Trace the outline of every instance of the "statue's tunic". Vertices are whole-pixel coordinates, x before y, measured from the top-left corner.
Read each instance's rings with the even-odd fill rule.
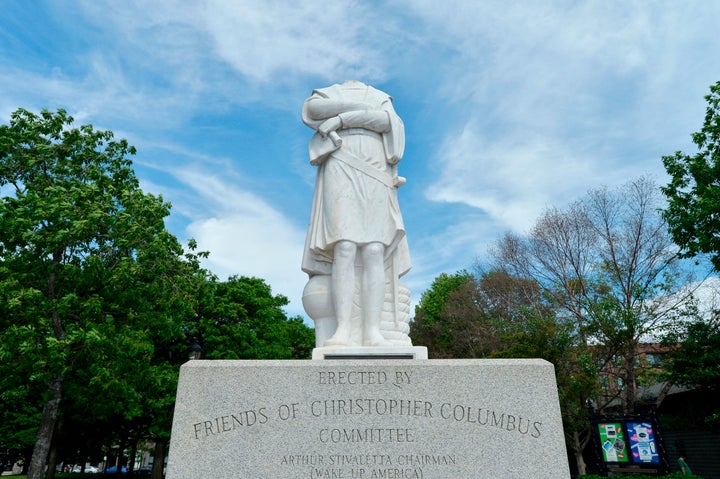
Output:
[[[397,187],[399,183],[396,164],[401,159],[404,148],[404,126],[392,107],[391,98],[384,93],[360,82],[348,82],[315,91],[305,104],[315,98],[322,98],[364,103],[368,109],[387,112],[390,129],[382,134],[363,128],[340,129],[336,132],[342,140],[340,148],[333,147],[328,138],[317,133],[309,143],[310,161],[318,167],[310,221],[302,264],[302,270],[309,274],[330,274],[333,260],[333,248],[338,241],[347,240],[359,245],[378,242],[385,245],[386,267],[392,264],[395,274],[401,276],[411,267],[404,226],[398,202]],[[315,130],[323,121],[310,119],[304,106],[303,121]]]

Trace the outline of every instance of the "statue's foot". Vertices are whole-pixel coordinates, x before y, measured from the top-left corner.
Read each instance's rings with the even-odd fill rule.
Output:
[[[392,344],[387,340],[378,332],[378,333],[367,335],[363,342],[363,346],[379,347],[377,346],[389,346]]]
[[[350,335],[349,331],[343,330],[338,329],[333,335],[324,342],[324,346],[350,346],[351,344]]]

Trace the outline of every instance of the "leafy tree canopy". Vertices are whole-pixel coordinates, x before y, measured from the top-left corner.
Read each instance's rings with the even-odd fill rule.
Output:
[[[161,447],[169,437],[179,366],[188,359],[188,339],[194,335],[202,341],[207,358],[258,359],[308,358],[314,343],[313,331],[299,318],[288,318],[282,310],[288,299],[272,293],[269,285],[259,278],[234,277],[222,283],[198,265],[205,253],[195,253],[192,240],[186,252],[163,225],[171,206],[160,197],[142,192],[129,159],[136,151],[124,140],[115,140],[111,131],[97,131],[90,125],[73,127],[73,119],[63,110],[34,114],[21,108],[12,114],[9,125],[0,125],[0,448],[34,447],[28,478],[37,479],[43,476],[52,434],[63,440],[64,450],[90,457],[99,454],[101,446],[151,438]]]
[[[0,390],[9,395],[27,394],[31,411],[3,410],[2,415],[41,419],[32,427],[27,419],[28,433],[38,431],[28,477],[41,477],[59,409],[66,388],[72,390],[79,366],[86,365],[91,374],[83,378],[99,392],[108,393],[113,388],[123,391],[107,397],[131,417],[140,411],[137,389],[126,385],[118,372],[129,371],[141,375],[147,372],[142,367],[153,354],[154,338],[172,339],[183,333],[177,316],[188,315],[190,305],[179,280],[196,261],[187,261],[177,240],[165,230],[164,220],[171,207],[161,198],[142,192],[128,157],[136,152],[125,140],[114,140],[112,132],[95,130],[91,125],[72,127],[73,120],[64,110],[40,112],[39,116],[21,108],[12,114],[9,125],[0,125],[0,360]],[[25,372],[26,387],[11,382],[19,370]]]
[[[664,212],[664,216],[667,221],[675,243],[680,246],[682,255],[686,257],[694,257],[701,254],[709,254],[715,270],[720,270],[720,81],[710,87],[710,94],[706,95],[707,107],[702,129],[692,135],[692,140],[699,150],[695,155],[689,155],[678,151],[673,155],[662,157],[665,169],[671,178],[669,184],[661,189],[668,200],[668,205]]]
[[[422,294],[419,304],[415,307],[415,317],[410,326],[410,335],[414,344],[421,344],[427,346],[431,355],[436,358],[478,357],[479,352],[474,351],[473,345],[466,343],[461,345],[461,338],[472,341],[479,340],[480,333],[469,334],[468,329],[479,325],[478,317],[479,311],[474,301],[477,288],[476,280],[468,271],[460,271],[450,275],[443,273],[434,280],[430,288]],[[460,336],[460,330],[468,334]]]
[[[681,333],[677,335],[673,335],[666,339],[666,343],[672,343],[674,339],[680,339],[680,347],[672,350],[666,355],[669,361],[666,365],[666,371],[670,374],[670,379],[675,383],[689,386],[720,390],[720,322],[700,319],[683,325]]]
[[[189,325],[189,335],[202,343],[205,359],[304,359],[309,357],[315,342],[313,330],[305,325],[300,317],[288,318],[282,308],[288,304],[288,299],[281,295],[273,295],[270,286],[261,278],[234,276],[223,282],[212,280],[205,284],[195,319]]]

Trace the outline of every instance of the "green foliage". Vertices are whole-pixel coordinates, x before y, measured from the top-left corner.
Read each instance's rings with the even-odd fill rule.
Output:
[[[444,310],[450,294],[469,282],[474,280],[471,274],[463,270],[450,275],[446,273],[441,273],[433,282],[429,290],[423,292],[419,303],[416,307],[416,315],[421,314],[426,322],[430,324],[439,320]]]
[[[282,308],[288,304],[287,298],[281,295],[273,295],[270,287],[262,279],[233,276],[227,282],[208,281],[204,284],[196,317],[188,325],[188,334],[201,340],[205,359],[309,359],[314,343],[314,332],[304,324],[300,317],[288,319]]]
[[[670,156],[664,156],[662,160],[666,170],[670,177],[670,183],[661,189],[668,199],[668,205],[663,214],[669,225],[670,231],[676,244],[680,246],[682,255],[686,257],[694,257],[700,254],[709,254],[715,270],[720,270],[720,160],[720,81],[710,87],[710,93],[705,98],[708,104],[703,125],[700,131],[693,134],[692,139],[699,151],[694,155],[686,155],[679,151]]]
[[[56,438],[61,438],[61,453],[102,456],[104,444],[151,439],[166,441],[169,437],[179,366],[188,359],[188,338],[201,337],[207,358],[308,358],[314,343],[313,331],[299,318],[287,318],[282,309],[288,299],[272,294],[269,286],[257,278],[234,278],[220,283],[199,265],[206,253],[195,252],[194,240],[186,252],[163,225],[171,206],[160,197],[142,192],[128,157],[136,152],[125,140],[114,140],[111,131],[96,131],[90,124],[74,128],[72,118],[65,111],[33,113],[20,109],[12,114],[9,125],[0,125],[0,448],[26,448],[57,427]],[[61,384],[62,400],[43,430],[40,412],[51,397],[50,384]],[[38,468],[42,472],[44,455]]]
[[[675,242],[680,248],[683,257],[709,256],[715,270],[720,272],[720,168],[720,81],[710,87],[710,93],[705,97],[707,107],[702,129],[691,136],[698,150],[693,156],[678,151],[673,155],[663,157],[664,166],[671,178],[669,184],[661,189],[668,199],[668,206],[663,212]],[[681,347],[671,354],[668,368],[671,380],[686,385],[717,390],[720,383],[720,356],[718,349],[720,338],[717,320],[708,321],[698,320],[688,324],[684,330],[667,338],[668,343],[681,343]],[[711,422],[716,422],[717,415],[710,415]]]
[[[414,320],[410,325],[410,336],[414,344],[422,344],[428,347],[429,353],[433,358],[449,358],[482,357],[491,351],[494,338],[478,307],[477,300],[477,282],[473,276],[465,270],[451,275],[443,273],[434,280],[431,288],[423,293],[419,303],[416,307]]]
[[[665,367],[672,381],[677,384],[712,389],[720,390],[720,323],[698,320],[684,325],[683,337],[680,342],[680,347],[669,352],[666,356],[669,361]],[[677,336],[672,336],[667,341],[673,341]]]
[[[590,351],[596,365],[602,369],[613,360],[618,360],[606,373],[615,375],[623,384],[623,388],[609,388],[593,398],[598,409],[620,406],[624,412],[633,412],[637,401],[636,387],[643,370],[638,358],[638,345],[643,337],[661,334],[687,311],[677,305],[685,302],[682,287],[688,280],[680,277],[687,272],[682,269],[662,216],[658,210],[662,203],[657,185],[651,180],[642,176],[615,189],[602,188],[589,191],[587,195],[564,210],[551,208],[540,217],[528,235],[506,235],[493,251],[497,269],[506,270],[516,276],[535,281],[560,318],[573,323],[578,346]]]
[[[27,405],[21,408],[19,400],[4,402],[0,414],[11,421],[3,421],[1,437],[16,439],[5,446],[20,447],[35,439],[40,408],[51,406],[36,438],[45,449],[58,411],[56,402],[47,402],[50,384],[56,384],[66,392],[66,414],[84,403],[84,412],[101,420],[119,411],[119,419],[129,421],[146,414],[141,378],[152,376],[155,339],[172,340],[183,335],[179,320],[190,312],[180,278],[197,268],[197,262],[181,257],[182,249],[176,239],[165,230],[164,221],[171,207],[160,198],[142,192],[128,156],[136,151],[123,140],[114,141],[112,132],[95,130],[90,124],[72,128],[73,119],[65,111],[33,113],[21,109],[12,114],[10,124],[0,126],[0,354],[0,388],[6,398],[23,398]],[[41,467],[45,457],[32,461],[31,473]],[[26,384],[16,384],[17,372],[21,372]],[[39,449],[42,457],[48,450]]]
[[[667,345],[680,345],[666,354],[665,373],[668,380],[676,384],[700,389],[708,398],[709,404],[707,409],[694,418],[713,428],[720,426],[720,409],[709,399],[720,394],[720,321],[698,318],[694,321],[682,324],[676,332],[664,339]]]

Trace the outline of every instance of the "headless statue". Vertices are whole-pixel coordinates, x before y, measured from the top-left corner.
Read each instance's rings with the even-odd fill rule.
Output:
[[[391,314],[398,320],[398,278],[410,269],[410,261],[404,226],[398,203],[397,188],[406,181],[397,175],[397,163],[401,160],[404,149],[404,125],[394,110],[390,96],[359,81],[349,81],[315,91],[303,104],[302,120],[316,132],[309,144],[310,162],[318,168],[310,221],[301,268],[311,277],[325,277],[331,313],[335,320],[335,331],[318,346],[387,346],[393,344],[381,333],[381,319],[385,304],[390,303]]]

